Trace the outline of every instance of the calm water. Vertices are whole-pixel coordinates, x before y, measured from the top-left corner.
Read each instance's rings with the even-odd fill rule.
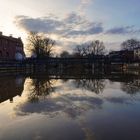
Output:
[[[137,74],[133,74],[129,75],[125,74],[119,74],[113,73],[108,75],[96,76],[83,76],[81,75],[77,77],[66,75],[56,77],[52,76],[50,77],[45,75],[39,76],[33,75],[35,76],[25,76],[21,75],[15,76],[4,76],[0,78],[0,140],[140,140],[140,76]]]

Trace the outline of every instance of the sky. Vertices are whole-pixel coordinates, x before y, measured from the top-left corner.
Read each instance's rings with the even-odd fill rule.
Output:
[[[109,50],[117,50],[120,48],[120,44],[124,41],[128,39],[133,38],[140,39],[140,15],[139,17],[140,9],[140,0],[4,0],[0,0],[0,30],[3,34],[8,35],[12,34],[15,37],[21,37],[26,45],[27,32],[32,31],[39,32],[45,34],[56,41],[55,50],[57,53],[66,50],[71,52],[77,44],[81,44],[87,42],[97,40],[103,41],[108,51]]]

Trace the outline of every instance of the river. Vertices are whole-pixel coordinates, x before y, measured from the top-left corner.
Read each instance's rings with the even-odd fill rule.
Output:
[[[9,75],[0,77],[0,140],[139,140],[140,138],[140,75],[134,72],[130,74],[114,73],[89,76],[84,75],[74,76],[68,74],[59,76],[43,74],[33,75]]]

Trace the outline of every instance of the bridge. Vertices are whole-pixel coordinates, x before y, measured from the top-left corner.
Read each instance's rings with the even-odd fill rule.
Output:
[[[22,61],[10,60],[0,60],[0,68],[4,68],[4,66],[7,70],[7,68],[22,67],[23,67],[27,65],[53,65],[51,66],[56,65],[87,65],[98,64],[100,65],[105,64],[109,65],[114,64],[131,64],[136,63],[140,64],[140,60],[129,60],[115,59],[111,59],[104,57],[99,57],[83,58],[63,58],[47,57],[49,58],[35,59],[26,59]]]
[[[97,59],[99,60],[95,59],[83,58],[56,58],[50,57],[52,58],[38,59],[29,59],[28,61],[28,59],[23,62],[28,63],[36,64],[38,63],[41,64],[91,64],[96,62],[100,62],[100,63],[104,61],[103,59]]]
[[[28,59],[24,61],[23,62],[23,63],[32,64],[53,64],[51,65],[55,64],[53,65],[58,64],[70,65],[79,64],[97,64],[95,63],[102,64],[121,64],[128,63],[130,64],[135,63],[139,63],[140,65],[140,60],[132,60],[124,59],[126,60],[120,59],[111,59],[104,57],[99,57],[83,58],[58,58],[48,57],[50,58],[38,59]]]

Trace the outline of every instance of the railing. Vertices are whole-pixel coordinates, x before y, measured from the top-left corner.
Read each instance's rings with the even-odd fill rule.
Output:
[[[31,64],[87,64],[102,63],[106,64],[117,63],[115,64],[120,63],[140,63],[140,60],[138,59],[131,59],[133,60],[128,59],[112,58],[112,59],[105,57],[99,57],[83,58],[59,58],[47,57],[49,58],[39,59],[26,59],[21,61],[15,60],[0,59],[0,65],[8,64],[15,65],[13,64],[17,65],[16,64],[20,65]]]

